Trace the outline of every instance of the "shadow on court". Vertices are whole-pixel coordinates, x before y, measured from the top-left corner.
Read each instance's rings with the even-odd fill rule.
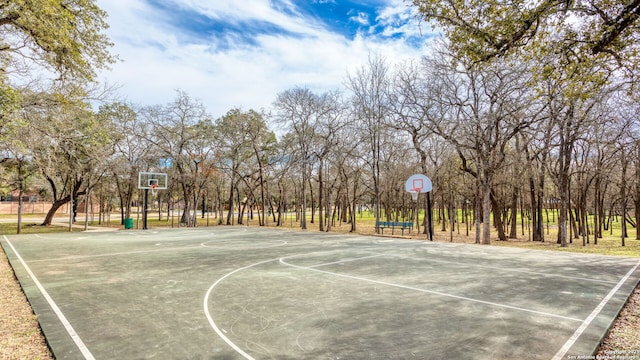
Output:
[[[498,359],[560,359],[591,355],[640,278],[640,260],[634,259],[409,240],[239,227],[5,236],[0,241],[38,317],[56,359]]]

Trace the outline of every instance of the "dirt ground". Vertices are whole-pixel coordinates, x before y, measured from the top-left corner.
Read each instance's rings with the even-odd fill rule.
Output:
[[[35,316],[9,264],[4,251],[0,250],[0,359],[35,359],[46,360],[53,359],[46,344]]]
[[[637,287],[631,296],[612,327],[608,335],[604,340],[598,352],[602,359],[614,359],[619,358],[640,359],[640,287]]]

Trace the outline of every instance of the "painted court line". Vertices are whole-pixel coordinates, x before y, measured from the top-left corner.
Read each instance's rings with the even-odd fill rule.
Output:
[[[115,256],[121,256],[142,254],[158,252],[171,251],[175,251],[189,249],[199,249],[202,247],[195,245],[191,245],[193,246],[174,247],[135,251],[107,253],[101,254],[87,255],[69,256],[58,258],[51,258],[35,260],[30,261],[33,263],[40,262],[62,261],[71,260],[77,260],[95,258]]]
[[[39,234],[33,234],[33,236],[40,239],[55,240],[68,240],[73,241],[84,240],[90,238],[87,236],[80,236],[69,239],[70,238],[58,237],[48,236],[46,237]]]
[[[361,260],[366,259],[384,256],[384,254],[374,254],[376,255],[364,256],[366,257],[353,258],[345,259],[332,262],[319,264],[311,266],[308,267],[310,268],[315,268],[332,265],[336,264],[340,264],[348,262],[352,262]]]
[[[560,315],[543,312],[509,305],[496,303],[472,298],[419,288],[405,285],[397,284],[350,275],[321,270],[319,269],[291,264],[286,261],[287,258],[280,258],[279,262],[283,265],[304,270],[316,272],[344,278],[377,284],[392,287],[437,295],[467,301],[503,308],[550,317],[579,322],[583,322],[583,319],[574,318]]]
[[[244,251],[248,248],[252,250],[263,249],[278,247],[284,246],[288,245],[288,242],[284,240],[272,240],[269,242],[277,243],[273,245],[261,246],[242,246],[242,251]],[[222,241],[216,240],[212,240],[200,244],[201,247],[207,248],[211,248],[215,249],[224,247],[222,246],[212,246],[208,243],[214,243],[217,245],[223,245],[220,243],[237,242],[237,240],[228,240]],[[228,247],[224,248],[228,250]]]
[[[640,265],[640,260],[618,283],[609,293],[583,322],[581,325],[567,341],[559,351],[555,355],[551,360],[559,360],[563,359],[566,354],[575,343],[577,340],[596,317],[612,297],[637,269]]]
[[[411,256],[397,255],[390,254],[389,256],[398,258],[414,260],[448,264],[453,264],[459,266],[465,267],[482,268],[502,271],[507,270],[511,272],[521,273],[529,275],[538,275],[547,277],[560,278],[590,282],[610,284],[616,284],[618,281],[604,280],[592,279],[581,277],[565,275],[545,273],[536,271],[523,270],[508,268],[504,268],[492,266],[482,265],[471,263],[462,263],[453,261],[432,259],[433,258],[419,258]]]
[[[95,360],[95,358],[62,312],[43,286],[39,281],[8,238],[4,234],[3,237],[14,253],[28,274],[34,282],[34,283],[48,303],[65,328],[67,332],[83,355],[86,360]]]
[[[228,273],[219,279],[213,284],[210,287],[207,291],[204,297],[203,306],[205,315],[208,321],[211,326],[221,339],[234,349],[237,353],[241,355],[246,359],[251,360],[255,360],[253,357],[244,351],[229,339],[222,330],[218,327],[213,318],[209,310],[209,299],[215,287],[219,285],[223,281],[227,278],[237,273],[250,268],[263,264],[276,261],[279,259],[271,259],[252,264],[235,270]]]

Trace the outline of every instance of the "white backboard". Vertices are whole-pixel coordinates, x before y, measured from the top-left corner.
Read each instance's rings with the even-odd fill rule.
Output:
[[[138,181],[138,189],[147,189],[162,190],[167,189],[168,183],[168,177],[166,173],[141,172],[140,171]]]
[[[430,179],[426,176],[421,174],[413,174],[406,182],[405,187],[405,191],[410,192],[418,191],[420,193],[424,193],[432,191],[432,183]]]

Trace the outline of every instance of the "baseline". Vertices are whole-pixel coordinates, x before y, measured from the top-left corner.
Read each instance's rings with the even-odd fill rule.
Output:
[[[86,360],[95,360],[95,358],[91,352],[84,343],[71,324],[41,283],[40,282],[10,241],[5,234],[3,237],[6,242],[11,248],[17,258],[47,302],[63,325],[65,329],[83,355]]]

